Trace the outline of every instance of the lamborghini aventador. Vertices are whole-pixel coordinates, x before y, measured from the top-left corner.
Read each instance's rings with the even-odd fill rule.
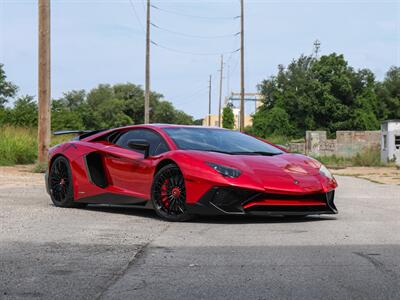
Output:
[[[50,149],[46,182],[47,190],[55,206],[66,207],[80,207],[91,204],[133,205],[139,207],[154,209],[158,216],[168,221],[185,221],[196,215],[217,215],[221,214],[248,215],[304,216],[314,214],[336,214],[337,210],[334,203],[334,195],[337,185],[336,181],[327,168],[316,160],[304,155],[288,153],[284,148],[243,133],[219,128],[176,125],[151,124],[131,126],[107,130],[87,131],[62,131],[54,134],[75,133],[79,135],[72,140],[54,147]]]

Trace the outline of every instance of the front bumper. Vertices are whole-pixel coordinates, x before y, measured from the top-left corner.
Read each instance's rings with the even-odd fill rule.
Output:
[[[337,214],[338,212],[334,202],[334,198],[335,194],[334,190],[324,193],[318,193],[302,195],[274,194],[266,193],[262,193],[254,191],[235,188],[219,187],[214,187],[204,194],[198,202],[188,207],[189,212],[193,214],[206,215],[264,215],[271,216],[294,215],[307,215],[330,214]]]

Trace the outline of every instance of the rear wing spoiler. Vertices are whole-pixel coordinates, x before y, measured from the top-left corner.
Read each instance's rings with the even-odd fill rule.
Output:
[[[105,130],[106,129],[101,129],[99,130],[65,130],[52,132],[54,133],[52,134],[57,136],[60,135],[66,135],[73,134],[77,135],[77,137],[73,139],[80,140],[90,136],[96,134]]]

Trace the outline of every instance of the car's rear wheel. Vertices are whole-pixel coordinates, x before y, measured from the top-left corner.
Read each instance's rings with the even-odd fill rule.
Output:
[[[48,178],[51,199],[55,206],[62,207],[83,207],[85,204],[77,203],[75,202],[73,196],[73,190],[72,177],[70,165],[68,160],[62,156],[58,156],[51,165]]]
[[[160,169],[155,176],[152,187],[152,202],[158,216],[169,221],[187,221],[193,217],[188,213],[186,203],[186,191],[184,178],[179,168],[173,164],[169,164]]]

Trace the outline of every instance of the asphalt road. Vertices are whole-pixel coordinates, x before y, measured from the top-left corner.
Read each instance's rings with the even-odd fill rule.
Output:
[[[0,187],[0,299],[35,298],[56,299],[269,299],[400,299],[400,186],[375,184],[364,180],[348,177],[338,177],[339,185],[336,202],[340,212],[337,216],[311,217],[301,220],[292,220],[280,218],[201,218],[189,223],[168,223],[158,220],[153,212],[134,209],[103,207],[91,207],[87,209],[63,209],[52,206],[42,186]]]

